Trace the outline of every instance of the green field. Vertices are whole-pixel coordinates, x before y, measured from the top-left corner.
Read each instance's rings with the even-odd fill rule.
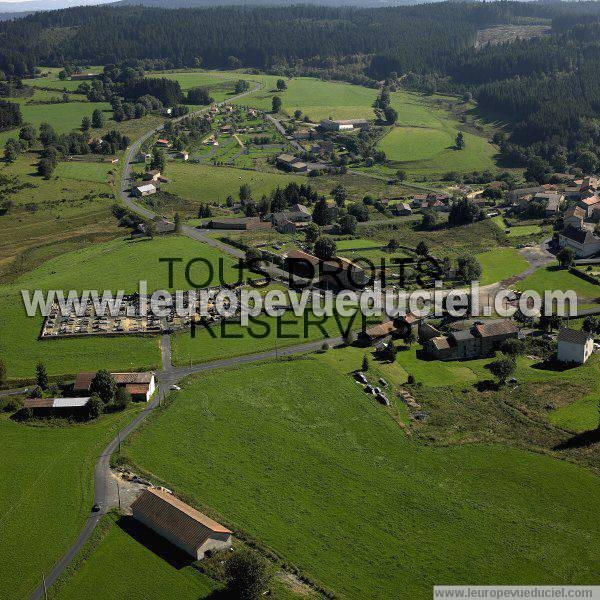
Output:
[[[100,587],[103,598],[126,598],[146,600],[150,588],[154,597],[184,600],[196,600],[209,597],[217,586],[215,582],[188,565],[181,567],[178,563],[173,564],[130,535],[126,529],[130,521],[112,515],[104,518],[108,521],[102,525],[103,532],[97,535],[96,544],[88,559],[82,563],[72,576],[65,579],[57,590],[51,589],[51,597],[61,600],[77,599],[96,596]],[[144,539],[146,543],[158,542],[157,538],[148,533]]]
[[[412,598],[430,598],[432,584],[567,583],[594,583],[600,562],[592,549],[600,538],[594,499],[600,491],[598,478],[583,468],[545,456],[493,445],[435,448],[406,437],[386,411],[356,385],[345,370],[336,370],[328,352],[324,356],[250,366],[190,379],[169,408],[158,415],[132,441],[125,451],[135,463],[190,497],[228,525],[244,531],[340,595],[350,598],[389,598],[401,593]],[[591,542],[582,546],[582,535]]]
[[[93,499],[93,466],[103,448],[139,407],[133,407],[126,412],[106,415],[96,422],[70,427],[37,427],[19,424],[0,416],[0,452],[3,458],[0,470],[0,512],[2,516],[1,530],[3,554],[2,577],[0,581],[0,598],[25,598],[32,589],[40,583],[42,573],[46,573],[70,546],[78,534],[91,510]]]
[[[536,236],[544,232],[544,228],[538,224],[522,225],[514,225],[508,228],[502,216],[497,216],[491,220],[503,231],[508,231],[506,235],[510,238],[524,237],[529,236]]]
[[[293,181],[300,183],[308,181],[305,177],[280,173],[270,173],[226,167],[216,167],[212,166],[173,162],[168,164],[165,174],[169,180],[168,184],[163,184],[162,189],[184,198],[199,202],[211,202],[223,204],[229,194],[237,201],[240,186],[245,183],[250,186],[254,197],[260,199],[263,194],[268,194],[278,186],[284,186]]]
[[[283,92],[277,92],[275,86],[278,77],[267,75],[252,75],[230,71],[199,71],[195,72],[179,72],[163,75],[180,82],[183,90],[198,86],[208,87],[241,79],[261,83],[262,89],[241,100],[241,104],[249,105],[270,111],[273,94],[278,93],[282,99],[282,111],[291,115],[298,108],[315,122],[330,116],[339,119],[361,118],[374,119],[372,104],[377,94],[376,90],[346,83],[326,81],[305,77],[286,79],[287,89]]]
[[[50,123],[58,133],[64,133],[80,127],[83,116],[91,117],[93,112],[97,107],[105,112],[105,116],[108,120],[110,108],[110,104],[106,103],[92,103],[87,102],[73,102],[56,104],[38,105],[32,105],[22,104],[21,109],[23,118],[23,122],[28,122],[38,128],[41,123]],[[8,138],[18,136],[18,129],[0,133],[0,145],[3,147]]]
[[[262,352],[322,339],[341,337],[350,325],[353,331],[360,331],[361,325],[360,314],[355,317],[327,317],[322,324],[322,318],[315,315],[308,308],[303,316],[299,317],[290,312],[279,319],[264,314],[256,319],[260,322],[250,323],[247,328],[238,323],[224,323],[223,328],[216,326],[210,329],[201,328],[196,331],[196,337],[192,338],[189,332],[175,334],[172,338],[172,357],[174,365],[183,366],[191,363],[208,362],[225,357],[240,356]]]
[[[545,290],[553,291],[558,290],[564,291],[571,290],[576,292],[580,303],[587,304],[600,301],[600,287],[584,280],[572,274],[567,270],[560,269],[556,266],[552,266],[540,269],[514,286],[520,291],[531,290],[536,291],[543,296]]]
[[[97,337],[37,341],[42,321],[41,317],[27,317],[23,307],[20,290],[51,289],[73,290],[91,289],[132,292],[136,290],[140,280],[147,280],[149,291],[169,288],[167,264],[158,262],[161,257],[181,258],[183,266],[174,268],[174,289],[191,289],[184,276],[185,263],[192,258],[205,258],[214,265],[214,276],[219,277],[218,258],[223,258],[223,280],[230,282],[237,280],[237,271],[233,266],[233,259],[189,238],[174,236],[167,236],[149,240],[131,241],[120,239],[101,244],[95,244],[50,260],[18,279],[13,285],[0,288],[0,352],[7,366],[9,379],[33,377],[35,364],[41,359],[51,375],[72,374],[82,370],[95,370],[99,368],[127,370],[156,367],[160,361],[158,337]],[[210,274],[205,263],[198,263],[190,268],[190,276],[196,283],[204,283]]]
[[[413,176],[424,175],[438,177],[449,171],[464,172],[479,170],[492,170],[496,168],[493,158],[498,150],[485,140],[487,139],[464,131],[465,147],[462,151],[454,149],[456,136],[461,125],[437,96],[430,97],[410,92],[399,91],[392,94],[392,106],[398,111],[398,121],[380,141],[379,148],[384,151],[388,160],[392,162],[395,168],[402,168]]]
[[[487,285],[499,282],[522,273],[529,267],[527,262],[518,251],[510,247],[499,247],[486,252],[477,254],[476,257],[482,267],[482,275],[480,281],[480,285]]]

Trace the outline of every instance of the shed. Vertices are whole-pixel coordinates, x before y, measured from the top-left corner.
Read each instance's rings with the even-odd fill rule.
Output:
[[[148,488],[139,495],[130,507],[134,518],[190,555],[196,560],[202,559],[208,550],[223,550],[231,547],[232,532],[228,529],[182,501],[166,491],[155,488]]]

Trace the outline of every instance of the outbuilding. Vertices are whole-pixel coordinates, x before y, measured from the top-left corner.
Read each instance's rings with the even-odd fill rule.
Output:
[[[148,488],[141,493],[131,505],[133,518],[152,530],[197,560],[202,559],[208,550],[223,550],[231,548],[232,532],[228,529],[164,490],[155,488]]]
[[[559,331],[558,338],[557,358],[559,362],[579,364],[584,364],[589,358],[593,352],[594,346],[593,336],[589,332],[575,330],[568,328],[563,328]]]

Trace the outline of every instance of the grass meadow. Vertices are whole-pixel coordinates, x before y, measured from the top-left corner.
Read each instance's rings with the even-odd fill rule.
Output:
[[[482,275],[480,281],[480,285],[487,285],[499,282],[522,273],[528,268],[528,263],[518,251],[511,247],[498,247],[486,252],[477,254],[476,257],[482,267]]]
[[[484,138],[464,131],[465,147],[461,150],[455,149],[455,138],[461,126],[454,116],[445,108],[435,102],[433,98],[410,92],[400,91],[392,93],[392,106],[397,110],[399,117],[397,122],[379,142],[379,147],[396,168],[404,169],[413,177],[425,175],[429,177],[439,178],[443,174],[451,171],[464,172],[496,169],[494,157],[498,150]]]
[[[69,547],[77,536],[91,510],[93,499],[93,466],[104,446],[139,408],[133,407],[125,412],[106,415],[97,421],[70,427],[40,427],[18,424],[0,415],[0,452],[3,458],[0,468],[0,507],[3,556],[0,583],[0,598],[25,598],[40,583],[42,573],[46,573]]]
[[[552,291],[559,290],[563,291],[572,290],[577,294],[579,303],[584,305],[600,302],[600,286],[594,284],[580,278],[572,274],[568,270],[562,269],[554,265],[545,268],[539,269],[531,275],[526,278],[515,285],[515,288],[522,291],[529,290],[533,290],[539,293],[543,298],[545,290]]]
[[[402,593],[416,599],[430,597],[433,583],[461,584],[540,583],[594,583],[600,562],[592,549],[600,534],[593,501],[600,490],[598,478],[587,470],[549,457],[497,445],[464,445],[440,448],[428,446],[406,436],[388,412],[358,387],[347,370],[347,363],[337,367],[330,352],[320,356],[253,365],[191,378],[171,404],[139,432],[124,451],[127,457],[230,526],[257,540],[328,588],[346,598],[388,598]],[[590,543],[580,544],[583,535]]]
[[[181,557],[180,553],[174,552],[172,557],[167,555],[161,556],[153,551],[161,541],[149,532],[136,529],[136,535],[145,535],[142,543],[130,534],[127,528],[130,521],[110,514],[100,526],[100,532],[96,532],[93,546],[89,545],[90,555],[58,583],[58,587],[50,589],[50,597],[54,600],[77,600],[84,597],[95,597],[100,587],[105,598],[130,598],[134,600],[145,600],[150,588],[154,597],[175,600],[198,600],[209,597],[217,587],[217,583],[188,564],[175,561]]]

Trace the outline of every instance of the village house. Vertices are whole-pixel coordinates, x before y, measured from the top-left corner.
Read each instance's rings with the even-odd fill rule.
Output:
[[[141,152],[141,151],[136,154],[135,158],[135,162],[140,163],[144,163],[152,159],[152,155],[149,153]]]
[[[142,491],[131,505],[132,517],[188,554],[196,560],[202,559],[208,551],[230,549],[232,539],[232,532],[226,528],[164,490],[151,487]]]
[[[189,158],[189,152],[186,150],[180,150],[176,155],[176,157],[185,160],[183,161],[187,161]]]
[[[565,227],[573,227],[577,229],[583,229],[584,225],[584,221],[586,217],[586,211],[577,205],[566,210],[563,216],[563,222]]]
[[[361,345],[371,345],[383,339],[385,339],[389,336],[395,336],[398,332],[398,328],[393,320],[389,320],[367,328],[358,333],[357,340]]]
[[[309,129],[305,128],[306,129],[301,129],[296,131],[293,135],[294,139],[299,140],[308,140],[313,138],[314,134],[314,130]]]
[[[141,197],[151,195],[156,193],[157,189],[155,185],[149,183],[143,185],[132,187],[132,195],[136,197]]]
[[[142,177],[143,181],[151,181],[156,182],[160,180],[161,178],[161,171],[159,170],[153,169],[155,170],[149,170],[144,173]]]
[[[577,202],[577,206],[584,210],[586,213],[586,218],[591,218],[595,211],[600,211],[600,198],[594,195],[581,199]]]
[[[426,354],[439,360],[448,360],[469,359],[483,357],[493,354],[505,340],[519,337],[519,328],[509,320],[488,322],[479,322],[468,328],[455,331],[446,336],[441,335],[433,337],[425,341],[423,345]]]
[[[295,204],[285,211],[278,212],[270,214],[270,220],[274,227],[281,233],[295,233],[303,228],[312,221],[312,216],[309,210],[306,206],[299,204]]]
[[[553,216],[557,214],[564,200],[564,196],[561,194],[553,192],[539,192],[534,194],[532,198],[533,201],[542,202],[546,204],[545,213],[547,217]]]
[[[298,161],[299,159],[293,155],[289,154],[281,154],[277,156],[276,161],[278,166],[290,169],[293,163]]]
[[[366,273],[360,266],[345,258],[339,257],[328,260],[321,260],[315,256],[299,250],[292,250],[284,258],[284,268],[293,275],[301,278],[318,281],[324,284],[326,288],[343,289],[355,289],[364,287],[368,280]]]
[[[133,401],[148,401],[156,389],[156,381],[153,372],[143,372],[137,373],[133,373],[111,373],[118,387],[123,387],[130,393]],[[97,372],[80,372],[76,377],[73,388],[73,392],[77,394],[86,393],[89,395],[91,384]]]
[[[586,229],[569,226],[559,233],[559,248],[570,248],[578,258],[587,258],[600,253],[600,238],[590,231]]]
[[[170,148],[172,145],[170,141],[166,139],[158,139],[155,144],[156,146],[161,147]]]
[[[567,328],[561,328],[558,335],[557,360],[564,363],[583,364],[587,361],[592,354],[594,349],[594,344],[593,337],[590,333],[583,331],[579,331]]]
[[[394,208],[394,212],[399,216],[407,216],[412,214],[412,210],[409,204],[407,203],[398,203]]]

